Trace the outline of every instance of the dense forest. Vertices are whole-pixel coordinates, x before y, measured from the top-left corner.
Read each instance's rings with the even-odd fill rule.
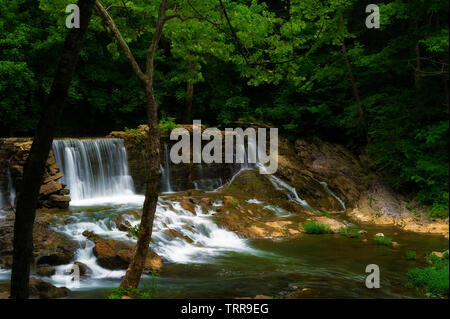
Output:
[[[154,87],[161,121],[188,123],[195,118],[210,126],[226,127],[238,120],[262,122],[278,127],[283,135],[292,138],[322,139],[344,144],[366,161],[368,168],[377,170],[397,189],[403,192],[415,194],[422,203],[429,206],[431,216],[438,217],[448,216],[449,142],[449,101],[448,78],[449,55],[448,0],[380,1],[380,28],[366,28],[366,2],[357,0],[329,1],[307,0],[265,1],[261,0],[213,1],[183,0],[169,6],[174,16],[166,23],[155,59]],[[0,4],[0,136],[32,136],[45,96],[49,93],[58,58],[67,31],[65,7],[72,1],[56,0],[2,0]],[[57,136],[100,136],[116,129],[133,128],[145,122],[144,93],[128,62],[101,19],[94,14],[91,22]],[[114,18],[138,61],[144,63],[157,15],[157,1],[109,1],[102,1]]]

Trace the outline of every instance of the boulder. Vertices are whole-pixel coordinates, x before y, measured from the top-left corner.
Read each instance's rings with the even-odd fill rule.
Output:
[[[31,277],[29,282],[30,290],[30,294],[33,295],[38,296],[42,299],[48,299],[61,298],[65,297],[70,294],[71,291],[65,287],[57,287],[47,282],[37,278]]]
[[[72,265],[77,266],[78,266],[80,276],[84,276],[89,274],[92,273],[92,270],[85,264],[81,262],[77,261]]]
[[[48,267],[38,267],[37,271],[36,272],[39,276],[44,277],[49,277],[54,275],[56,271],[54,268]]]
[[[121,231],[127,232],[129,228],[131,228],[132,227],[130,223],[122,217],[121,216],[117,216],[112,219],[112,220],[118,229]]]
[[[188,242],[188,243],[192,243],[193,241],[192,239],[187,236],[183,235],[177,231],[169,228],[164,231],[165,234],[173,238],[179,238],[184,240]]]
[[[443,254],[442,252],[434,251],[430,254],[433,255],[439,258],[443,258]]]
[[[236,201],[233,196],[224,196],[224,197],[223,201],[225,205],[233,205],[234,201],[235,203]]]
[[[181,201],[180,202],[180,206],[181,204],[182,208],[190,212],[195,215],[196,215],[194,203],[187,197],[183,197]]]
[[[94,241],[95,245],[93,250],[94,254],[97,258],[97,263],[102,267],[113,270],[120,269],[127,269],[134,255],[135,245],[120,241],[111,239],[103,239],[93,233],[87,232],[86,231],[82,233],[89,239]],[[159,270],[162,266],[162,258],[150,249],[149,249],[145,265],[145,270]]]

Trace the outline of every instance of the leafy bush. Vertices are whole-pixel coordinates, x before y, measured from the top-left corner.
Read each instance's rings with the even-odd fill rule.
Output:
[[[328,234],[333,233],[333,232],[329,226],[315,222],[308,222],[304,224],[304,228],[307,234]]]
[[[134,226],[133,226],[128,229],[128,233],[135,239],[137,240],[139,236],[140,230],[140,225],[136,225]]]
[[[159,128],[161,132],[169,132],[173,130],[176,127],[175,118],[171,117],[163,116],[159,122]]]
[[[430,255],[428,258],[432,265],[422,269],[418,268],[413,269],[407,272],[407,287],[410,288],[416,287],[424,290],[428,294],[445,296],[449,296],[449,266],[448,251],[446,255],[445,252],[443,258],[440,258],[434,255]]]
[[[408,251],[406,255],[407,260],[416,260],[416,252],[414,251]]]
[[[377,245],[388,246],[392,246],[392,239],[388,237],[384,236],[375,236],[374,238],[375,242]]]
[[[351,238],[359,238],[360,236],[359,230],[350,230],[346,228],[342,227],[339,230],[339,234],[346,237]]]

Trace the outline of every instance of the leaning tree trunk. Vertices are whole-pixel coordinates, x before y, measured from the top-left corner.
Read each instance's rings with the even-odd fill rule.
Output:
[[[23,177],[17,202],[14,227],[13,260],[11,279],[11,298],[22,299],[29,297],[29,284],[30,264],[32,260],[33,242],[33,228],[39,192],[43,177],[46,162],[48,158],[55,132],[62,113],[63,108],[76,66],[79,54],[83,44],[93,9],[94,0],[79,0],[78,5],[80,9],[80,28],[71,29],[67,34],[59,63],[48,99],[44,106],[29,154],[24,167]]]
[[[157,113],[158,106],[154,97],[152,88],[146,88],[147,109],[148,123],[149,127],[148,136],[149,170],[146,183],[146,192],[138,239],[135,251],[134,256],[121,283],[121,287],[126,288],[137,288],[139,284],[142,273],[145,267],[145,262],[147,258],[152,232],[153,224],[158,197],[161,172],[160,169],[160,137]]]

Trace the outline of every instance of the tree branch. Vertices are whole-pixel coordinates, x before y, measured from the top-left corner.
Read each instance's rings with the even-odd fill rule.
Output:
[[[166,12],[168,5],[168,0],[161,0],[160,6],[158,11],[158,15],[157,22],[154,34],[150,45],[148,49],[147,55],[146,66],[146,74],[151,82],[153,78],[154,66],[154,58],[157,47],[162,34],[163,28],[166,21]]]
[[[137,76],[141,81],[146,82],[148,81],[148,77],[144,74],[133,55],[126,42],[123,38],[114,21],[107,11],[99,1],[100,0],[96,0],[95,5],[95,9],[97,13],[101,18],[109,27],[119,45],[122,49],[127,59],[128,60]]]

